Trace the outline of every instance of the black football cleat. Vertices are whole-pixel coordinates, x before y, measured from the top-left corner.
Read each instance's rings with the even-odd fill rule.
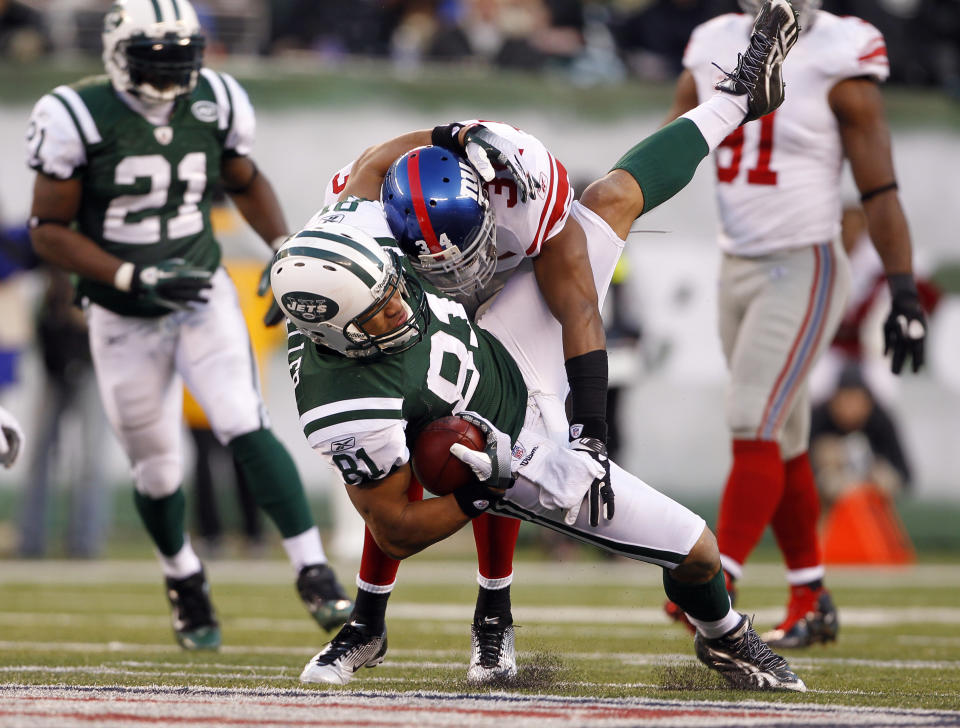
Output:
[[[166,578],[166,592],[171,608],[171,619],[176,641],[186,650],[217,650],[221,643],[220,631],[209,595],[209,585],[202,570],[184,579]]]
[[[316,564],[301,568],[296,581],[296,588],[300,597],[310,614],[323,629],[329,631],[346,623],[350,618],[354,605],[338,581],[331,567],[326,564]]]
[[[839,627],[837,610],[828,591],[824,588],[812,589],[807,585],[791,586],[791,595],[786,618],[774,629],[762,635],[763,640],[773,648],[801,648],[816,644],[836,641]]]
[[[699,660],[708,667],[719,672],[732,688],[750,690],[786,690],[805,692],[806,687],[802,680],[792,671],[786,661],[771,650],[754,630],[749,619],[744,615],[737,627],[722,637],[714,639],[705,638],[699,632],[695,638],[695,651]]]
[[[722,71],[726,78],[716,85],[716,90],[735,95],[745,95],[749,96],[748,111],[743,123],[757,119],[773,111],[782,104],[785,94],[782,73],[782,64],[789,51],[797,41],[800,30],[796,12],[788,0],[765,0],[756,18],[746,51],[738,56],[738,64],[733,72]]]

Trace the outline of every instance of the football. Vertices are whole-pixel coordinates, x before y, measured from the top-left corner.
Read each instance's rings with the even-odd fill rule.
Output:
[[[414,445],[412,457],[413,473],[426,490],[435,495],[445,495],[468,483],[475,477],[469,467],[450,453],[450,446],[456,443],[460,443],[473,450],[483,450],[486,442],[484,435],[477,427],[466,420],[456,416],[448,416],[429,423],[419,434]]]

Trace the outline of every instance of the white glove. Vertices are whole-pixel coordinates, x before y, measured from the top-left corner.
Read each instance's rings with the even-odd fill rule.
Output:
[[[463,153],[485,182],[491,182],[496,176],[495,162],[504,166],[516,184],[520,202],[524,203],[535,196],[542,186],[525,167],[518,146],[511,141],[497,134],[482,124],[476,124],[468,128],[464,136]]]
[[[460,443],[456,443],[450,446],[450,452],[472,470],[481,484],[487,487],[505,490],[514,485],[511,473],[511,455],[512,449],[509,435],[500,431],[488,420],[475,412],[466,411],[456,414],[474,425],[485,434],[487,442],[483,452],[470,449]]]
[[[564,522],[571,526],[576,520],[583,502],[588,497],[590,489],[595,480],[604,476],[604,468],[586,452],[574,450],[554,442],[545,434],[534,428],[524,428],[520,433],[515,451],[514,470],[516,476],[524,478],[538,487],[538,500],[543,507],[564,512]]]
[[[4,408],[0,407],[0,462],[6,468],[10,468],[16,459],[18,455],[24,439],[22,430],[16,419]]]

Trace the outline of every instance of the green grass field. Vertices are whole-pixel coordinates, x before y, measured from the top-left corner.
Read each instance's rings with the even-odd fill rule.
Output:
[[[831,569],[827,578],[842,613],[839,642],[785,655],[810,688],[806,695],[731,692],[693,658],[691,637],[663,617],[659,569],[633,562],[580,560],[570,563],[518,561],[513,592],[520,674],[516,684],[495,689],[512,694],[705,701],[769,701],[837,706],[960,710],[960,565],[946,559],[902,569]],[[215,602],[222,622],[224,646],[218,653],[185,653],[173,644],[157,568],[151,561],[5,562],[0,567],[0,682],[4,686],[165,686],[169,688],[296,689],[301,667],[327,639],[311,622],[294,594],[289,567],[281,561],[215,561],[208,564]],[[469,687],[464,679],[469,650],[468,624],[475,595],[475,566],[470,560],[436,561],[423,554],[405,563],[388,611],[389,650],[385,664],[362,672],[348,688],[324,688],[323,693],[366,691],[465,693],[491,692]],[[758,563],[741,586],[739,605],[763,632],[779,619],[786,594],[779,566]],[[351,568],[342,566],[343,581],[352,581]]]

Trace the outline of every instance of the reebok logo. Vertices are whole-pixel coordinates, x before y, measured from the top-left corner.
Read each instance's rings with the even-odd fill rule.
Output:
[[[352,450],[355,446],[355,437],[350,437],[345,439],[331,442],[331,452],[341,452],[347,450]]]

